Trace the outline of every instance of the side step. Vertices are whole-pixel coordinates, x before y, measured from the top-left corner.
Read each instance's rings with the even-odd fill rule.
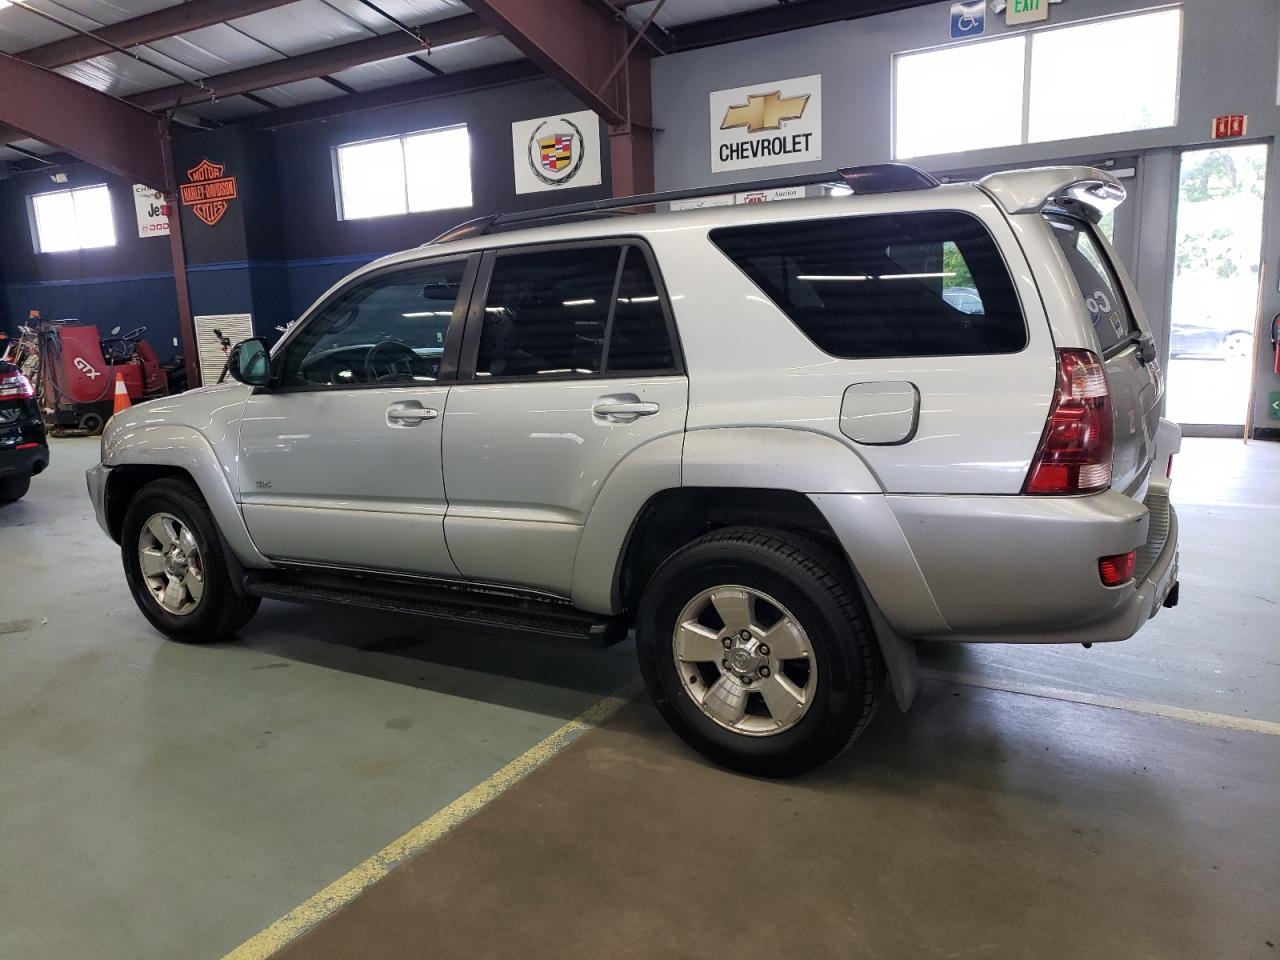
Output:
[[[568,602],[521,591],[444,581],[403,579],[375,574],[284,569],[269,571],[246,571],[244,586],[250,595],[290,602],[352,605],[420,618],[465,629],[526,634],[602,647],[625,640],[628,625],[625,617],[606,617],[579,611]]]

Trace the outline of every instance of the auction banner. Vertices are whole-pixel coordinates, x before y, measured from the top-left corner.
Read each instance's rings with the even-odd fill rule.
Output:
[[[710,92],[711,170],[717,172],[821,160],[821,76],[814,75]]]

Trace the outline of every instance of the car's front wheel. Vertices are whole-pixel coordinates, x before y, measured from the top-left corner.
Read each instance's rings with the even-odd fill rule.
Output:
[[[256,613],[260,600],[238,594],[211,513],[196,487],[183,479],[167,478],[147,484],[130,503],[123,521],[121,540],[123,566],[131,592],[142,613],[159,630],[176,641],[209,642],[223,638],[243,626]]]
[[[648,689],[664,718],[682,738],[717,763],[751,774],[779,777],[799,773],[829,761],[853,741],[871,718],[883,687],[884,669],[869,622],[848,570],[818,544],[780,531],[736,528],[713,532],[683,547],[662,564],[646,588],[637,620],[637,650]]]

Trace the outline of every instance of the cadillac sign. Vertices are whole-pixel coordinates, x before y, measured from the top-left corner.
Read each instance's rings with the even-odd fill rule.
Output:
[[[524,193],[596,185],[601,184],[600,121],[592,111],[579,111],[572,113],[512,123],[515,189],[517,193]]]

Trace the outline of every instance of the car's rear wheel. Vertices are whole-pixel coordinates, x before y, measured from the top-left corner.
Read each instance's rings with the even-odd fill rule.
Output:
[[[6,503],[15,501],[21,498],[28,492],[30,485],[30,475],[19,477],[13,477],[0,480],[0,503]]]
[[[883,687],[884,670],[872,631],[848,569],[815,542],[774,530],[735,528],[710,533],[674,553],[654,575],[646,589],[637,620],[637,649],[645,681],[661,714],[682,738],[717,763],[748,773],[770,776],[792,775],[823,764],[843,751],[870,721]]]
[[[130,503],[123,522],[121,538],[122,559],[131,592],[142,613],[158,629],[173,639],[188,642],[208,642],[222,639],[247,623],[259,607],[259,599],[238,595],[212,516],[198,490],[190,482],[168,477],[144,486]]]

